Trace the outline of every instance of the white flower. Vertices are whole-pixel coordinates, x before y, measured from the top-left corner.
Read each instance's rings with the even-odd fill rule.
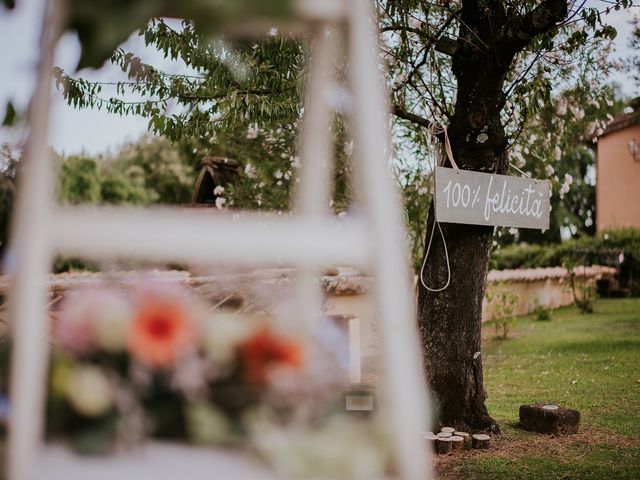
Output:
[[[573,182],[573,176],[567,173],[564,175],[565,183],[570,186]]]
[[[276,27],[272,27],[268,32],[268,35],[274,37],[272,36],[276,36],[278,33],[278,29]]]
[[[259,130],[256,124],[252,124],[248,126],[246,138],[249,139],[253,139],[257,138],[259,131]]]
[[[255,178],[256,174],[256,173],[255,169],[251,163],[248,163],[245,165],[244,172],[248,178]]]
[[[214,360],[222,364],[227,364],[233,361],[237,346],[249,336],[254,330],[254,324],[243,318],[239,318],[231,314],[221,313],[216,313],[209,318],[205,325],[204,329],[203,342],[207,355]]]
[[[123,300],[114,298],[112,302],[104,305],[100,310],[95,312],[95,325],[97,341],[100,347],[107,351],[112,352],[122,351],[125,347],[126,337],[132,316],[132,311],[130,305]]]
[[[223,197],[218,197],[217,199],[216,197],[215,205],[217,209],[222,209],[226,203],[226,199]]]
[[[185,414],[186,418],[186,423],[190,438],[196,443],[202,445],[219,444],[223,444],[233,438],[231,425],[226,415],[216,407],[210,404],[202,403],[196,403],[187,407]]]
[[[560,186],[559,193],[560,198],[563,199],[566,193],[568,193],[570,189],[571,182],[567,181],[566,176],[565,174],[565,182]]]
[[[550,177],[554,174],[555,170],[553,166],[549,164],[545,166],[545,172],[548,177]]]
[[[277,179],[281,179],[283,177],[283,173],[279,170],[278,170],[274,173],[274,177]]]
[[[554,150],[555,159],[559,161],[561,158],[562,152],[559,146],[556,146]]]
[[[107,379],[103,372],[98,367],[90,366],[79,366],[72,371],[67,383],[65,392],[67,398],[75,410],[82,415],[89,417],[97,417],[107,412],[113,404],[113,396],[111,388]]]
[[[556,112],[559,116],[563,116],[566,115],[567,111],[567,103],[566,99],[562,98],[560,98],[557,102],[556,108]]]
[[[354,148],[354,144],[353,140],[349,140],[344,143],[344,152],[347,157],[351,157],[353,154]]]
[[[512,161],[515,163],[518,168],[523,168],[526,163],[526,161],[520,149],[518,148],[514,148],[511,152]]]
[[[214,195],[216,195],[218,196],[223,194],[225,190],[223,186],[216,186],[213,191]]]

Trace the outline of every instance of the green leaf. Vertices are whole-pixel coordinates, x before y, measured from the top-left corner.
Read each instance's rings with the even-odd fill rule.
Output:
[[[8,127],[12,126],[15,122],[17,118],[17,114],[15,109],[11,101],[8,101],[6,107],[5,114],[2,123],[2,127]]]

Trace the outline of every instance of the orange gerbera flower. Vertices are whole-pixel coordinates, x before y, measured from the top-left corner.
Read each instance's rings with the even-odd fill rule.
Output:
[[[300,346],[296,343],[281,336],[274,334],[269,328],[265,327],[255,333],[239,346],[239,353],[244,372],[245,377],[249,382],[260,385],[266,385],[269,373],[273,368],[284,367],[291,367],[296,369],[300,367],[302,363],[302,359]]]
[[[163,368],[171,366],[175,361],[192,343],[195,337],[195,329],[187,306],[182,302],[176,299],[160,299],[152,297],[144,300],[138,308],[128,336],[128,347],[131,354],[141,362],[157,368]]]

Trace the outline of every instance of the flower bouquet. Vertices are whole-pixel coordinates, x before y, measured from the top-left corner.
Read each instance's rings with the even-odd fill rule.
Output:
[[[213,306],[185,289],[161,284],[142,283],[131,288],[102,287],[69,292],[61,307],[54,312],[46,423],[47,441],[67,444],[80,454],[107,455],[130,449],[150,439],[247,450],[281,472],[300,477],[338,468],[337,477],[355,478],[352,468],[362,469],[362,458],[368,459],[367,476],[387,467],[388,457],[380,430],[372,422],[345,418],[343,392],[348,386],[346,370],[329,354],[330,346],[320,344],[298,328],[281,322],[274,314],[233,312]],[[334,446],[358,437],[367,447],[354,457],[346,450]],[[282,462],[294,453],[301,459],[294,463]]]

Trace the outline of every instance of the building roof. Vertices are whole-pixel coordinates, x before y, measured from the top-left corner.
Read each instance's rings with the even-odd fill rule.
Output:
[[[628,104],[633,110],[632,112],[619,115],[613,118],[604,131],[598,138],[602,137],[606,135],[631,126],[640,124],[640,97],[636,97],[628,102]]]
[[[219,186],[224,186],[234,183],[240,172],[239,162],[228,158],[211,156],[202,159],[200,166],[200,173],[197,179],[192,200],[192,204],[209,205],[214,205],[218,195],[214,193],[215,188]]]

